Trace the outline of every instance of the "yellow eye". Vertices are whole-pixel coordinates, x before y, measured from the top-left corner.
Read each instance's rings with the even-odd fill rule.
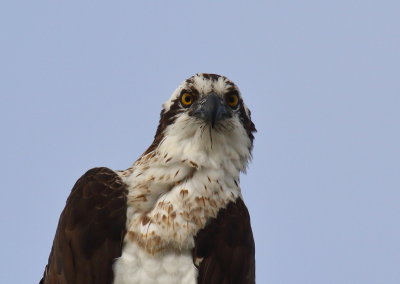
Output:
[[[227,102],[228,105],[233,108],[234,107],[236,107],[238,105],[239,99],[237,95],[235,94],[228,94],[226,98]]]
[[[184,93],[181,97],[181,101],[182,105],[187,107],[191,105],[193,102],[193,98],[192,94],[186,93]]]

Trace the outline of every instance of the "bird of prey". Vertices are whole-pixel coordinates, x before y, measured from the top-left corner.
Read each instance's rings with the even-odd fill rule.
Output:
[[[242,197],[239,181],[241,172],[245,171],[252,154],[255,126],[251,119],[250,111],[246,106],[236,85],[226,77],[214,74],[199,73],[184,81],[163,106],[154,141],[129,169],[119,171],[101,167],[88,170],[74,185],[61,214],[48,262],[40,284],[185,284],[246,284],[255,283],[255,249],[249,214]]]

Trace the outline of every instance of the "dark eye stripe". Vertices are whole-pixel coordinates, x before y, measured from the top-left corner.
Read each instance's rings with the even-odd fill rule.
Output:
[[[243,126],[245,128],[249,138],[253,144],[254,137],[253,133],[257,131],[254,124],[251,119],[249,110],[249,117],[246,113],[243,103],[242,99],[240,99],[239,106],[239,116]]]

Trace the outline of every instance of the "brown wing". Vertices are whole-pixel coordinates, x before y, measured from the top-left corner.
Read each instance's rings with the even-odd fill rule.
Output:
[[[249,213],[242,199],[238,198],[235,203],[231,201],[225,209],[220,210],[216,219],[212,219],[208,225],[198,233],[195,239],[195,247],[193,253],[194,260],[203,258],[198,268],[198,284],[255,284],[255,247],[251,227]]]
[[[126,187],[115,172],[106,168],[94,168],[85,173],[75,184],[68,199],[61,215],[47,266],[40,284],[111,284],[113,279],[112,265],[114,260],[121,255],[122,246],[126,223]]]

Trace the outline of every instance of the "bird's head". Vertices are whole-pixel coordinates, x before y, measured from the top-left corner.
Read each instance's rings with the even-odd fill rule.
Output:
[[[153,143],[145,153],[151,152],[157,149],[162,151],[179,155],[181,159],[190,158],[200,162],[213,156],[217,152],[229,159],[237,159],[241,160],[240,170],[244,170],[251,155],[253,145],[255,126],[251,119],[250,111],[244,103],[238,87],[226,77],[214,74],[198,73],[183,82],[174,92],[169,100],[164,103],[161,113],[160,122]]]

